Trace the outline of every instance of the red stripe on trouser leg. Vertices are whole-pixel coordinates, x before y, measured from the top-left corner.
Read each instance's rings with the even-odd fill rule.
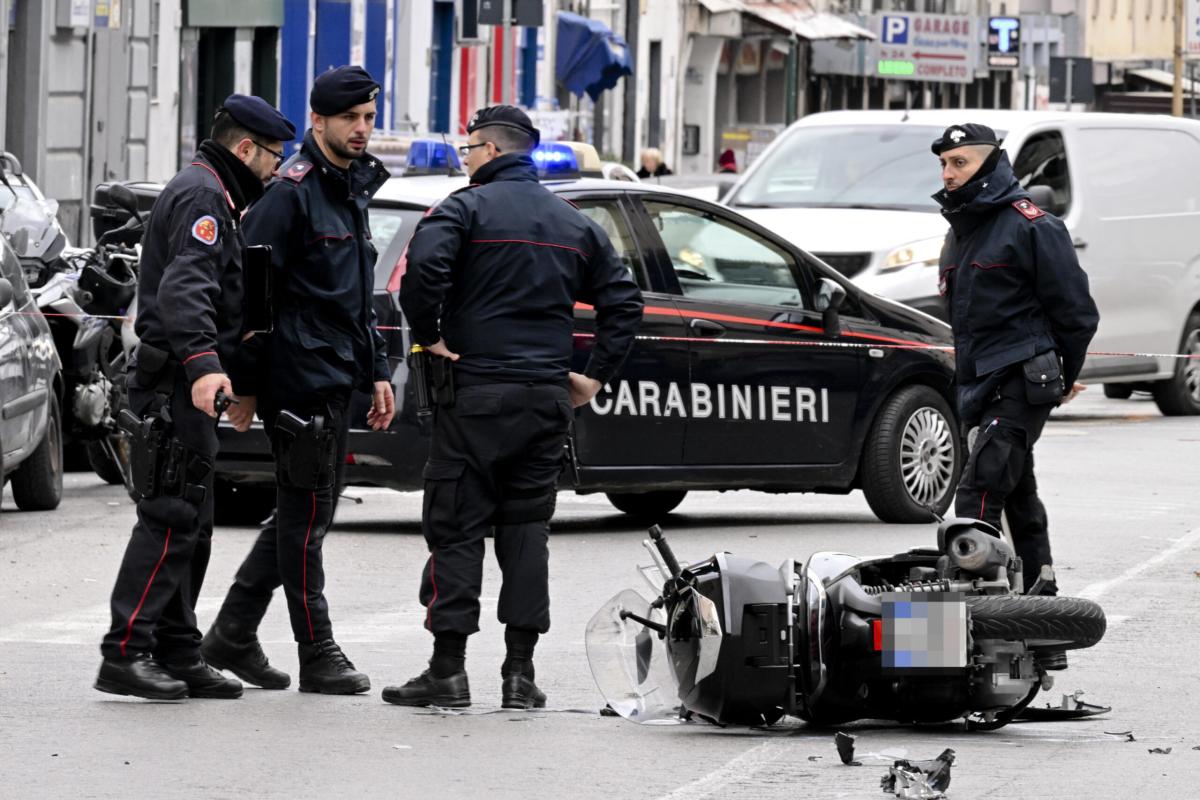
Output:
[[[168,551],[171,534],[171,529],[167,528],[163,549],[157,562],[145,587],[140,599],[131,616],[128,624],[126,633],[119,646],[122,657],[126,656],[126,646],[132,635],[132,627],[143,606],[152,584],[163,562]]]
[[[986,503],[987,491],[985,490],[982,495],[981,499],[981,503],[978,520],[984,520],[985,509]]]
[[[436,582],[435,563],[435,556],[431,551],[430,556],[430,581],[433,588],[433,592],[432,597],[427,607],[426,627],[431,630],[431,622],[432,608],[438,597],[438,590]]]
[[[317,505],[317,500],[315,490],[312,494],[312,508],[309,525],[307,530],[302,553],[302,594],[309,633],[310,641],[315,640],[307,596],[307,549],[316,515]]]

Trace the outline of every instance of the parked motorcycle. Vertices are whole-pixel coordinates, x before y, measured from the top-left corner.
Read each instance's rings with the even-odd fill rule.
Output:
[[[1103,610],[1091,600],[1039,595],[1043,576],[1024,594],[1021,564],[997,529],[979,520],[951,519],[939,524],[937,548],[919,548],[887,557],[863,558],[832,552],[816,552],[804,563],[790,559],[778,567],[723,552],[684,567],[677,560],[657,525],[644,543],[655,563],[641,572],[659,594],[650,602],[631,589],[619,593],[598,610],[587,626],[586,649],[596,684],[614,712],[642,724],[666,724],[695,716],[718,724],[771,725],[787,714],[815,724],[832,725],[859,719],[887,719],[910,723],[964,720],[970,729],[992,731],[1012,721],[1053,680],[1049,672],[1066,667],[1064,650],[1090,647],[1101,640],[1106,626]]]

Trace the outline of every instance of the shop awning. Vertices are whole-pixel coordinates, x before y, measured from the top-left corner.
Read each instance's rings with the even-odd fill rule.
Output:
[[[813,41],[836,39],[875,39],[876,35],[869,30],[832,14],[815,11],[811,5],[803,0],[788,1],[756,0],[698,0],[712,14],[740,11],[784,32],[794,34],[800,38]]]
[[[623,76],[633,74],[632,56],[624,39],[615,33],[602,22],[567,12],[559,12],[557,21],[556,64],[557,79],[573,93],[581,97],[586,93],[593,101],[597,100],[603,91],[613,88]]]
[[[1166,70],[1147,68],[1145,69],[1132,69],[1124,71],[1126,76],[1132,76],[1152,84],[1156,84],[1173,90],[1174,82],[1174,74]],[[1195,83],[1189,79],[1186,69],[1181,84],[1184,92],[1191,93],[1195,92]]]

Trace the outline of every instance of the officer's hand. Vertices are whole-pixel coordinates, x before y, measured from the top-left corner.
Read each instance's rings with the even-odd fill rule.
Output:
[[[1070,392],[1064,396],[1060,403],[1064,405],[1072,400],[1082,392],[1087,390],[1087,386],[1084,384],[1079,382],[1075,382]]]
[[[237,432],[245,432],[250,428],[256,409],[256,396],[237,396],[238,404],[231,405],[226,412],[226,416]]]
[[[232,397],[233,392],[230,380],[224,373],[209,373],[198,378],[192,385],[191,395],[194,407],[209,416],[214,418],[218,416],[215,409],[215,395],[219,390]]]
[[[390,425],[395,411],[394,396],[392,386],[389,381],[375,381],[372,406],[367,415],[367,421],[373,430],[386,430]]]
[[[602,388],[602,382],[579,373],[569,372],[569,388],[570,399],[573,407],[578,408],[590,402]]]
[[[459,355],[450,351],[445,343],[444,339],[440,339],[428,348],[429,352],[437,356],[448,358],[452,361],[459,361]]]

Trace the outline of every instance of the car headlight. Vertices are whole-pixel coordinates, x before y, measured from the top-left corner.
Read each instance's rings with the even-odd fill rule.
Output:
[[[892,271],[915,265],[933,266],[938,264],[943,246],[945,237],[940,236],[906,244],[891,251],[887,256],[880,271]]]

